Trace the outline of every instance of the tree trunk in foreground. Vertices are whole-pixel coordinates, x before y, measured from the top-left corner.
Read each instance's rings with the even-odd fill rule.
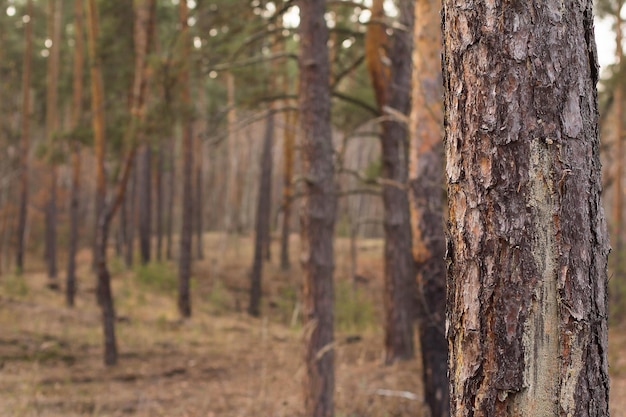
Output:
[[[609,246],[600,194],[601,187],[596,84],[598,75],[591,0],[539,5],[529,1],[503,3],[445,0],[443,8],[447,178],[449,202],[448,281],[448,311],[452,416],[608,416],[607,307],[607,257]]]
[[[21,129],[20,152],[20,199],[17,232],[16,259],[16,267],[18,275],[23,272],[24,264],[25,242],[25,235],[28,206],[28,190],[29,186],[28,169],[28,158],[30,147],[30,139],[29,132],[30,122],[29,118],[30,112],[30,99],[32,56],[33,30],[33,0],[28,0],[26,8],[26,11],[30,19],[24,23],[25,29],[25,47],[23,59],[22,90]]]
[[[334,181],[333,150],[330,121],[328,31],[324,17],[326,1],[322,0],[304,0],[299,2],[301,20],[300,25],[300,99],[302,142],[302,161],[305,190],[301,215],[301,234],[303,278],[303,314],[305,329],[305,361],[306,371],[304,387],[305,412],[308,417],[331,417],[334,413],[334,372],[333,273],[334,267],[333,238],[337,201]]]
[[[448,352],[445,330],[446,300],[445,241],[443,214],[444,197],[443,192],[443,122],[441,64],[440,0],[418,0],[415,5],[415,24],[414,33],[412,105],[410,118],[409,195],[411,205],[412,247],[417,269],[418,297],[416,309],[417,313],[425,394],[431,417],[449,417],[449,392],[447,372]]]
[[[265,246],[269,240],[269,227],[266,227],[270,221],[271,195],[272,165],[272,146],[274,131],[274,114],[271,110],[266,119],[266,126],[260,163],[261,178],[260,178],[256,217],[255,240],[253,264],[251,274],[251,281],[248,313],[256,317],[260,316],[260,306],[262,287],[261,287],[264,252]]]
[[[186,115],[183,119],[182,146],[183,160],[182,169],[183,185],[181,219],[180,249],[179,254],[178,310],[182,317],[191,317],[190,287],[192,248],[192,232],[193,208],[192,197],[193,143],[192,121]],[[191,105],[189,72],[190,56],[188,17],[188,11],[187,4],[183,0],[180,4],[179,13],[179,20],[182,28],[181,37],[183,51],[182,58],[184,60],[180,78],[181,82],[181,102],[187,106]]]

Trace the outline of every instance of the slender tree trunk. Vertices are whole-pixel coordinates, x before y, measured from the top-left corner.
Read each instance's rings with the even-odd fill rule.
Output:
[[[137,183],[137,161],[134,161],[130,181],[130,192],[125,199],[125,208],[127,211],[126,217],[125,238],[126,241],[125,262],[127,268],[131,268],[133,264],[134,252],[134,242],[136,219],[136,212],[135,207]]]
[[[616,140],[615,157],[615,189],[613,204],[613,220],[615,248],[615,272],[620,276],[624,269],[623,262],[623,197],[624,193],[623,184],[624,147],[623,128],[623,82],[621,81],[622,73],[622,59],[623,55],[622,46],[622,19],[620,13],[623,3],[618,0],[615,14],[616,20],[615,30],[616,38],[616,43],[615,60],[619,70],[618,74],[619,80],[614,92],[615,114],[615,136]]]
[[[157,165],[155,182],[156,194],[156,230],[157,240],[156,255],[158,262],[162,261],[163,250],[163,172],[164,168],[163,147],[163,140],[160,140],[158,146]]]
[[[293,187],[292,183],[294,159],[294,153],[298,114],[295,110],[286,112],[286,124],[284,132],[284,142],[283,146],[284,160],[282,204],[283,211],[281,237],[280,265],[282,270],[288,270],[290,267],[289,252],[289,246],[290,228],[292,207]]]
[[[96,53],[97,43],[99,35],[99,25],[95,0],[87,0],[86,7],[87,22],[86,20],[88,46],[90,61],[91,97],[92,122],[94,134],[94,151],[96,163],[96,184],[94,238],[93,243],[93,264],[94,270],[97,266],[97,244],[98,222],[104,206],[106,191],[106,178],[104,161],[105,143],[105,129],[103,85],[101,66],[100,59]]]
[[[114,365],[117,361],[117,348],[114,325],[115,315],[110,285],[110,277],[106,264],[106,254],[107,232],[106,218],[103,205],[105,200],[106,188],[104,169],[104,153],[105,149],[103,89],[100,60],[96,52],[96,47],[99,36],[99,26],[97,6],[95,0],[88,0],[86,4],[86,20],[88,46],[90,65],[92,104],[92,118],[94,134],[94,144],[96,164],[96,225],[94,243],[94,264],[97,275],[97,284],[96,297],[101,308],[103,328],[104,346],[104,363],[108,366]]]
[[[418,297],[417,312],[425,396],[432,417],[449,417],[449,391],[447,374],[448,352],[445,330],[446,298],[445,253],[445,240],[443,214],[444,197],[443,192],[443,116],[441,63],[440,0],[418,0],[415,4],[415,25],[414,32],[412,106],[410,118],[409,185],[409,195],[411,206],[412,248],[417,267]]]
[[[330,111],[328,30],[324,17],[326,1],[322,0],[299,1],[301,21],[300,26],[300,54],[299,58],[300,80],[300,96],[303,174],[306,179],[301,219],[303,282],[303,313],[305,329],[305,359],[306,373],[304,385],[305,415],[312,417],[331,417],[334,413],[334,341],[333,306],[334,299],[333,282],[334,259],[333,250],[334,228],[337,204],[335,191],[333,159],[333,148],[330,124]]]
[[[196,253],[197,259],[203,259],[203,217],[203,189],[202,166],[200,162],[196,167],[195,174],[195,199],[194,204],[195,208],[194,213],[195,217],[196,237]],[[196,156],[195,160],[201,160],[203,155],[199,152]]]
[[[115,334],[115,314],[110,283],[110,274],[108,270],[106,249],[110,225],[116,211],[124,199],[125,192],[137,149],[136,140],[141,122],[144,114],[144,109],[147,73],[147,57],[151,43],[155,14],[155,0],[135,3],[134,39],[136,55],[131,107],[131,120],[125,135],[125,143],[130,143],[131,147],[123,166],[121,177],[115,195],[110,204],[104,206],[98,218],[96,238],[96,271],[98,279],[98,299],[102,312],[105,351],[104,356],[105,365],[110,366],[115,365],[117,361],[117,350]],[[92,66],[99,70],[99,63],[95,54],[95,41],[98,35],[98,24],[95,0],[88,0],[87,7],[88,22],[90,27],[88,39]],[[97,155],[103,159],[104,153]],[[97,161],[99,166],[104,161]],[[95,120],[98,112],[94,112]]]
[[[174,199],[175,195],[174,188],[176,181],[175,148],[173,139],[170,139],[168,144],[169,152],[169,169],[168,184],[167,191],[168,189],[167,206],[167,216],[166,231],[167,235],[166,248],[166,257],[169,261],[173,259],[173,227],[174,205]]]
[[[383,121],[381,141],[382,157],[383,162],[382,171],[383,182],[382,193],[384,212],[385,247],[384,251],[385,291],[384,301],[386,314],[385,325],[385,363],[390,364],[397,360],[406,360],[414,357],[413,326],[416,288],[414,261],[411,254],[411,236],[409,204],[407,191],[405,187],[408,179],[407,140],[407,129],[403,122],[395,120]],[[410,96],[412,36],[414,9],[412,0],[403,0],[399,2],[400,24],[403,29],[396,29],[392,38],[390,54],[391,66],[388,70],[384,65],[381,54],[387,42],[384,28],[379,28],[383,24],[373,25],[369,30],[367,52],[376,56],[368,55],[368,64],[377,95],[377,102],[383,112],[390,108],[395,113],[408,114],[410,105]],[[383,17],[382,1],[378,0],[374,5],[374,16]],[[389,73],[389,80],[385,79]]]
[[[139,234],[141,262],[144,265],[150,262],[151,254],[151,213],[152,209],[151,196],[151,186],[152,182],[151,169],[151,148],[149,144],[144,144],[140,150],[139,171],[138,215],[139,223]]]
[[[449,200],[448,283],[448,312],[452,416],[608,416],[607,307],[607,259],[609,244],[600,196],[601,185],[596,84],[598,76],[591,1],[539,6],[532,2],[500,3],[447,0],[443,2],[446,170]]]
[[[47,62],[46,132],[49,151],[54,152],[54,136],[57,132],[59,127],[58,106],[58,87],[61,34],[62,0],[48,0],[48,31],[52,44]],[[51,171],[48,185],[49,193],[46,211],[46,225],[45,240],[47,269],[50,288],[58,289],[57,276],[57,253],[56,249],[57,233],[57,179],[58,175],[56,161],[52,160],[51,165]]]
[[[190,285],[191,267],[193,206],[192,197],[193,140],[192,123],[188,116],[185,116],[183,122],[182,146],[183,160],[182,174],[183,178],[183,185],[181,219],[181,226],[179,264],[178,309],[182,317],[191,317]],[[188,11],[187,5],[184,1],[179,4],[181,33],[183,68],[180,79],[182,88],[181,99],[183,105],[191,106],[189,70],[190,58],[189,44]]]
[[[78,231],[80,184],[80,146],[77,142],[72,144],[72,179],[70,197],[70,226],[68,252],[68,259],[66,285],[66,304],[70,307],[74,305],[74,301],[76,290],[76,254],[78,243]],[[75,38],[73,72],[72,128],[76,129],[80,122],[82,115],[83,77],[84,51],[83,0],[75,0],[74,7],[74,34]]]
[[[26,8],[27,14],[30,18],[24,25],[25,29],[25,46],[23,60],[22,87],[21,133],[20,150],[20,198],[17,231],[16,258],[16,267],[18,274],[22,273],[24,268],[25,236],[28,207],[29,181],[28,173],[29,169],[28,164],[28,157],[30,149],[29,117],[30,111],[30,93],[32,58],[33,26],[33,0],[28,0]]]
[[[226,74],[227,80],[228,108],[227,120],[228,124],[228,158],[229,162],[228,185],[227,189],[228,193],[228,197],[226,200],[226,229],[227,233],[239,233],[241,228],[240,220],[241,202],[238,190],[239,166],[237,122],[236,104],[235,97],[235,76],[230,72]]]
[[[261,175],[259,183],[259,188],[256,217],[254,254],[251,276],[250,294],[248,312],[251,315],[256,317],[260,316],[260,306],[262,291],[262,277],[264,250],[268,241],[269,227],[266,226],[270,223],[271,195],[272,165],[272,153],[274,129],[274,112],[269,111],[266,121],[266,126],[260,163],[260,167]]]

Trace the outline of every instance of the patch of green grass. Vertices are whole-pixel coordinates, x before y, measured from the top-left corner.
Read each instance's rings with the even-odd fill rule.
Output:
[[[135,279],[144,288],[158,292],[169,294],[175,294],[177,287],[177,276],[173,268],[170,264],[159,262],[153,262],[145,265],[140,265],[135,268]]]
[[[376,326],[375,314],[373,306],[365,297],[360,290],[354,290],[349,280],[338,280],[335,285],[335,325],[338,331],[361,331]]]
[[[220,280],[216,280],[213,284],[211,289],[206,296],[205,300],[209,304],[215,309],[217,313],[225,312],[230,309],[230,297],[227,289],[224,285]]]
[[[22,298],[27,296],[29,292],[29,288],[25,276],[16,274],[8,274],[4,279],[2,283],[7,295]]]

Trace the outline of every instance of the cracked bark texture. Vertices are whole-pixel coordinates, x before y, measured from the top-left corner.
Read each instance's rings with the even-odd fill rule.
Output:
[[[609,384],[607,358],[607,256],[609,247],[604,216],[600,201],[600,173],[596,84],[598,75],[591,0],[551,1],[443,0],[446,175],[449,199],[448,282],[448,331],[450,355],[451,409],[452,416],[607,416]]]
[[[301,258],[303,274],[303,308],[306,374],[304,380],[305,415],[311,417],[333,417],[334,375],[333,272],[334,268],[333,239],[337,202],[334,178],[333,153],[330,119],[330,107],[328,31],[324,17],[326,0],[301,0],[297,3],[300,8],[300,53],[299,57],[300,81],[300,124],[302,135],[301,150],[303,175],[306,180],[301,212]]]

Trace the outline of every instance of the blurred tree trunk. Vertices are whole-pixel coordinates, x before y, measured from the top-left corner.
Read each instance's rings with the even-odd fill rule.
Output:
[[[110,277],[106,268],[106,252],[107,230],[101,219],[105,219],[103,208],[106,192],[106,186],[104,168],[105,136],[104,121],[104,108],[103,87],[100,58],[97,53],[97,44],[99,37],[99,27],[98,12],[95,0],[87,0],[86,6],[86,20],[88,48],[90,63],[92,122],[94,133],[94,149],[96,164],[96,232],[94,242],[94,263],[97,274],[97,286],[96,297],[102,311],[104,338],[104,361],[107,366],[116,364],[117,358],[117,347],[114,326],[115,315],[110,286]]]
[[[381,147],[383,164],[382,169],[382,196],[384,211],[385,248],[384,255],[385,294],[384,298],[386,315],[385,326],[385,363],[390,364],[397,360],[406,360],[414,357],[413,326],[416,288],[414,261],[411,254],[411,236],[409,203],[406,185],[408,179],[407,140],[407,129],[404,121],[394,120],[385,120],[382,125]],[[414,15],[413,0],[402,0],[399,4],[399,22],[402,28],[396,28],[390,42],[386,38],[386,29],[382,23],[371,24],[368,29],[366,50],[368,54],[366,58],[375,89],[378,104],[382,112],[395,119],[395,113],[407,116],[410,106],[410,97],[412,34]],[[384,15],[382,0],[376,0],[371,15],[380,22]],[[389,57],[384,56],[389,42],[391,47]],[[390,69],[385,66],[386,57],[391,61]]]
[[[46,109],[46,131],[48,150],[51,160],[48,161],[51,165],[48,187],[49,194],[45,214],[46,226],[45,239],[47,271],[49,280],[48,287],[58,290],[57,273],[57,252],[56,248],[57,236],[57,180],[58,174],[57,169],[55,136],[59,128],[58,105],[59,107],[58,96],[59,64],[61,37],[62,0],[48,0],[48,36],[52,43],[47,61],[47,77],[46,82],[47,86]]]
[[[163,181],[164,159],[163,155],[164,151],[163,139],[160,139],[158,144],[157,165],[155,176],[156,200],[156,221],[155,221],[157,240],[156,255],[158,262],[162,261],[163,250]]]
[[[264,250],[269,240],[268,235],[270,230],[268,226],[270,221],[271,209],[271,191],[272,169],[272,153],[274,130],[274,112],[272,108],[269,112],[266,119],[266,126],[260,162],[260,168],[261,174],[259,184],[256,218],[254,254],[251,276],[250,294],[248,312],[251,315],[256,317],[260,316],[260,306],[262,291],[262,279]]]
[[[135,207],[137,183],[137,161],[134,161],[132,170],[130,174],[130,191],[126,196],[124,205],[126,213],[125,238],[126,243],[125,252],[125,264],[127,268],[132,267],[134,255],[134,240],[136,220],[136,212]]]
[[[145,114],[144,109],[147,80],[147,55],[149,51],[155,16],[155,0],[145,0],[134,3],[135,18],[134,23],[135,65],[131,106],[131,119],[125,134],[124,142],[130,144],[130,150],[125,160],[116,192],[110,204],[105,205],[98,218],[98,224],[96,236],[96,271],[98,278],[98,298],[102,311],[105,347],[104,358],[105,365],[110,366],[115,365],[117,361],[117,348],[115,334],[115,314],[110,283],[110,274],[108,270],[106,252],[108,235],[111,222],[117,209],[123,201],[129,176],[135,159],[138,133]],[[97,9],[94,0],[88,0],[88,7],[89,47],[92,60],[92,68],[99,70],[99,64],[95,51],[96,40],[98,35]],[[98,156],[103,159],[104,152]],[[99,112],[94,112],[95,119]],[[104,149],[104,141],[101,148]]]
[[[76,289],[76,254],[78,243],[78,220],[80,216],[79,211],[80,183],[80,167],[81,169],[80,152],[81,147],[75,137],[72,144],[72,179],[70,195],[70,226],[68,250],[68,260],[66,284],[66,303],[69,307],[74,305],[74,301]],[[84,54],[83,4],[84,0],[75,0],[74,5],[74,36],[75,42],[74,49],[72,115],[71,128],[75,129],[79,126],[82,116],[83,76]]]
[[[447,250],[448,310],[450,361],[451,415],[461,417],[471,412],[474,416],[609,416],[609,383],[607,353],[607,259],[609,244],[600,197],[601,184],[596,83],[599,77],[593,29],[593,6],[590,0],[561,7],[538,7],[534,2],[482,3],[478,14],[475,1],[445,0],[443,6],[445,113],[445,144],[449,207],[449,237]]]
[[[174,187],[176,183],[175,148],[173,139],[169,139],[168,147],[169,163],[169,171],[167,192],[167,216],[166,231],[167,235],[166,250],[166,257],[169,261],[173,259],[173,227],[174,205],[174,198],[175,196]]]
[[[228,105],[228,112],[227,116],[228,130],[228,136],[227,140],[228,146],[229,171],[227,179],[228,179],[228,197],[226,200],[226,232],[230,234],[241,232],[241,201],[239,189],[239,166],[238,143],[237,120],[235,87],[235,77],[230,71],[226,74]]]
[[[280,263],[282,271],[290,269],[289,250],[290,224],[291,220],[293,189],[292,179],[293,175],[294,156],[295,140],[298,120],[298,112],[294,110],[290,110],[285,113],[285,122],[283,150],[284,158],[283,183],[282,203],[283,215],[282,219],[281,240]]]
[[[324,18],[326,1],[322,0],[300,1],[300,53],[299,58],[301,127],[303,176],[305,180],[303,203],[301,214],[303,289],[303,314],[305,330],[305,361],[306,371],[304,388],[305,414],[310,417],[331,417],[334,413],[334,334],[333,311],[334,229],[337,203],[334,179],[333,149],[330,120],[328,29]]]
[[[197,131],[194,138],[194,145],[196,158],[194,158],[195,195],[194,204],[194,209],[196,236],[196,257],[201,260],[204,258],[203,245],[203,235],[204,231],[203,216],[204,212],[203,208],[204,204],[203,197],[203,164],[204,160],[203,149],[203,139],[208,133],[206,116],[207,104],[206,90],[203,83],[199,81],[197,89],[198,91],[197,106],[200,117],[197,123]]]
[[[190,43],[188,21],[188,10],[186,2],[182,0],[179,4],[179,22],[181,29],[180,35],[182,67],[180,75],[181,95],[181,102],[186,108],[183,117],[182,148],[183,160],[182,169],[183,183],[179,264],[178,308],[181,317],[191,317],[190,285],[191,267],[193,205],[192,197],[193,145],[193,126],[188,110],[191,106],[190,81],[189,67],[190,63]]]
[[[622,0],[618,0],[616,5],[615,16],[616,21],[615,26],[616,43],[615,58],[615,63],[618,68],[618,72],[617,83],[614,94],[615,112],[615,136],[616,140],[615,157],[615,189],[613,204],[613,222],[615,242],[615,271],[618,276],[623,272],[623,208],[623,196],[624,192],[623,183],[624,150],[623,125],[623,107],[624,95],[623,97],[622,64],[623,53],[622,46],[622,26],[623,22],[620,14],[623,4]]]
[[[152,180],[151,169],[151,145],[145,142],[141,147],[139,154],[138,168],[139,178],[138,207],[139,232],[140,250],[141,261],[142,265],[149,263],[151,258],[151,210],[152,212],[151,191]]]
[[[409,196],[411,208],[412,243],[413,257],[416,262],[418,290],[417,313],[425,396],[432,417],[449,417],[449,393],[447,373],[448,348],[445,331],[446,297],[445,254],[445,241],[443,211],[444,202],[443,187],[443,116],[441,63],[440,0],[418,0],[415,4],[415,26],[414,30],[412,107],[410,116],[409,171]]]
[[[17,231],[16,254],[16,265],[17,273],[22,274],[24,267],[25,241],[26,224],[28,209],[29,179],[29,172],[28,157],[30,149],[30,137],[29,128],[31,75],[32,61],[33,25],[33,0],[27,0],[26,12],[30,19],[24,23],[25,33],[24,37],[25,41],[25,46],[23,58],[22,90],[21,128],[20,151],[20,198]]]

